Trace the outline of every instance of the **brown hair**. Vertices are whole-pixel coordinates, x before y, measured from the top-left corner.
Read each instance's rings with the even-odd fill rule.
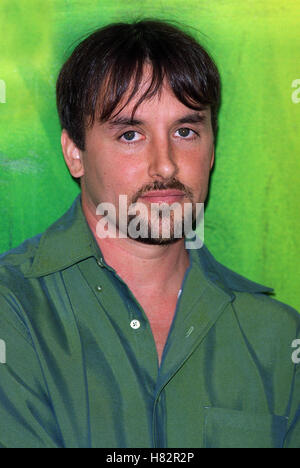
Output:
[[[210,106],[214,137],[217,131],[217,115],[220,102],[220,77],[215,63],[205,50],[193,37],[167,22],[159,20],[145,20],[128,23],[118,23],[110,24],[97,30],[79,44],[61,69],[57,82],[57,107],[62,128],[67,130],[70,137],[79,149],[85,150],[85,129],[94,123],[96,118],[103,122],[109,119],[132,82],[133,90],[125,105],[133,98],[141,83],[145,63],[150,61],[152,68],[152,79],[150,85],[135,107],[133,113],[141,102],[159,92],[165,76],[178,101],[195,110],[200,110],[205,106]],[[99,103],[99,95],[105,83],[105,88]]]

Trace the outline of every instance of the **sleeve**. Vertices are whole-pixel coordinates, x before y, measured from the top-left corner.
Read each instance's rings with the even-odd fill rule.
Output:
[[[50,400],[38,357],[36,353],[27,327],[20,317],[20,305],[12,293],[4,293],[1,286],[0,295],[0,447],[5,448],[58,448],[63,446],[62,440]]]
[[[300,368],[299,363],[296,367],[294,384],[293,389],[291,400],[290,422],[289,427],[285,441],[284,448],[300,448]]]

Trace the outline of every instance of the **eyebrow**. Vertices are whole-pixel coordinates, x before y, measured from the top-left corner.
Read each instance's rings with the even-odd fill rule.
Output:
[[[108,122],[109,129],[110,128],[142,125],[146,123],[144,121],[125,116],[121,116],[114,118]],[[174,123],[175,125],[189,123],[193,124],[194,123],[199,123],[204,124],[207,120],[207,115],[203,113],[205,108],[203,111],[190,113],[175,121]]]
[[[175,124],[194,123],[201,123],[201,124],[205,123],[207,119],[207,115],[203,113],[195,112],[193,113],[191,113],[179,119],[175,122]]]

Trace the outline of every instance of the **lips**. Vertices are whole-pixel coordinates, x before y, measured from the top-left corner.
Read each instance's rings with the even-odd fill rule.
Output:
[[[184,198],[185,194],[185,193],[179,190],[170,189],[170,190],[149,191],[140,198],[144,201],[147,201],[153,203],[168,203],[179,202]]]

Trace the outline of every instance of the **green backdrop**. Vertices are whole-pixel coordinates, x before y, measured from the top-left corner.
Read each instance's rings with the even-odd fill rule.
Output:
[[[109,22],[139,17],[156,17],[176,20],[190,26],[191,30],[213,56],[220,70],[223,86],[223,97],[219,121],[220,127],[216,151],[217,157],[205,219],[205,242],[219,261],[251,279],[275,288],[278,299],[300,309],[300,233],[299,205],[300,185],[299,131],[300,117],[300,3],[295,0],[247,0],[164,0],[0,0],[0,212],[1,218],[0,251],[5,251],[42,231],[68,208],[78,192],[78,188],[69,176],[60,150],[60,131],[55,105],[55,81],[60,66],[71,50],[70,46],[85,33]]]

